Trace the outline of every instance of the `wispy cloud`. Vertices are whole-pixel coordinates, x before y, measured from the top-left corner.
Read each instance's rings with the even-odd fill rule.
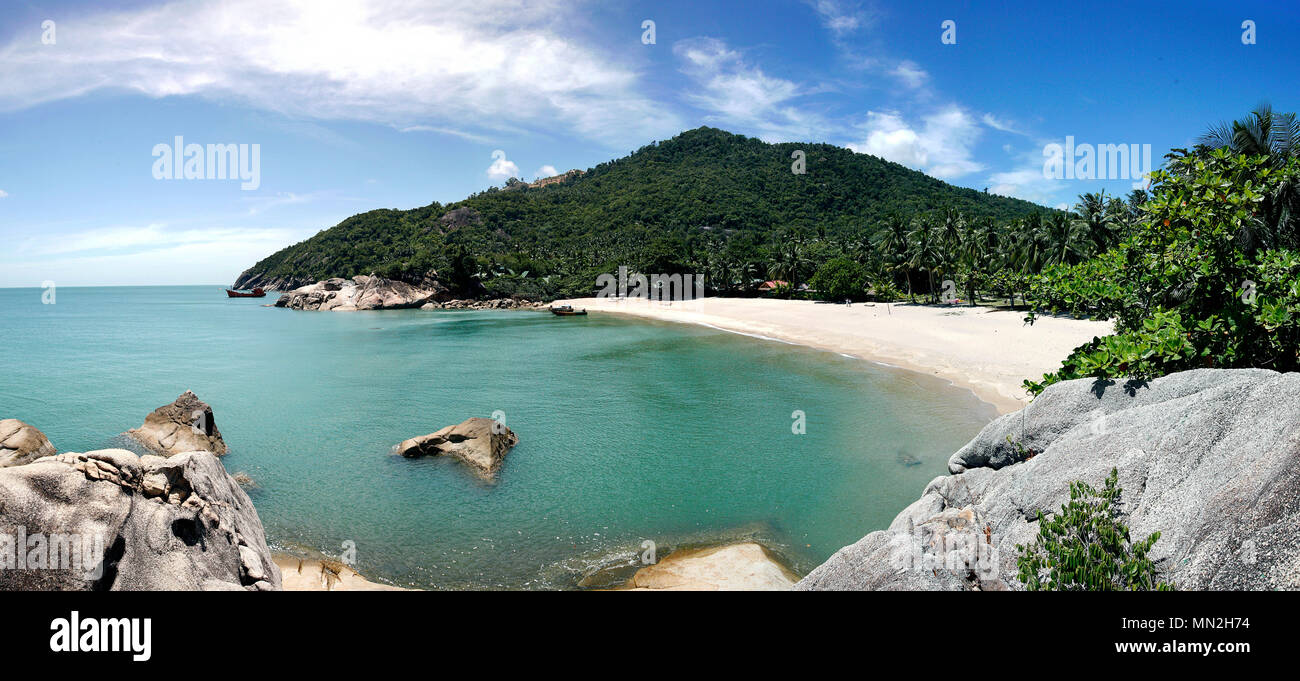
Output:
[[[22,239],[0,254],[0,286],[35,286],[47,280],[63,285],[90,285],[175,284],[231,281],[238,272],[232,270],[232,263],[250,264],[281,248],[309,236],[314,230],[242,228],[182,228],[159,223],[146,225],[98,228],[64,234],[45,234]]]
[[[759,136],[768,141],[814,140],[824,136],[829,126],[821,115],[796,105],[800,97],[814,94],[814,90],[804,88],[793,81],[768,75],[761,68],[747,62],[739,51],[732,49],[723,41],[712,38],[694,38],[680,41],[674,45],[674,53],[682,62],[682,72],[695,81],[691,91],[684,94],[685,99],[707,112],[709,118],[723,125],[737,126],[758,132]]]
[[[862,3],[849,0],[806,0],[822,21],[824,26],[836,36],[841,37],[854,32],[870,24],[872,20],[872,14],[863,8]]]
[[[241,100],[255,107],[299,116],[379,122],[403,129],[427,128],[467,136],[505,129],[561,128],[613,144],[661,137],[681,129],[676,114],[638,89],[638,73],[579,37],[565,34],[585,0],[337,0],[329,3],[286,0],[227,0],[202,4],[177,0],[157,7],[71,16],[60,21],[57,50],[18,36],[0,50],[0,110],[14,110],[103,90],[127,90],[153,97],[192,96]],[[479,129],[464,129],[469,120]]]

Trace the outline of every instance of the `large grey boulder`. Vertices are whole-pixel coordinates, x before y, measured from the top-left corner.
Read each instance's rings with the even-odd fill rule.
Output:
[[[435,280],[427,280],[418,286],[377,276],[359,275],[351,279],[333,278],[298,288],[283,294],[277,300],[274,306],[302,310],[347,311],[416,308],[446,297],[448,290]]]
[[[127,450],[101,450],[46,457],[23,466],[0,469],[0,590],[280,590],[281,578],[265,540],[263,527],[251,501],[211,452],[186,452],[167,458],[150,455],[139,457]]]
[[[164,456],[191,451],[208,451],[220,456],[228,453],[228,448],[216,426],[212,408],[188,390],[171,403],[158,408],[148,415],[140,428],[127,431],[128,435],[149,449]]]
[[[487,480],[494,479],[508,451],[518,443],[518,436],[508,428],[494,420],[480,417],[472,417],[459,424],[445,427],[431,434],[408,439],[397,445],[396,452],[407,458],[427,456],[450,455],[464,462],[481,478]]]
[[[890,525],[843,549],[801,581],[796,589],[930,589],[1021,589],[1015,565],[1016,545],[1032,543],[1038,532],[1037,511],[1054,512],[1068,499],[1070,481],[1081,480],[1099,488],[1112,468],[1118,469],[1126,522],[1137,539],[1159,530],[1161,536],[1150,555],[1168,580],[1187,590],[1300,589],[1300,373],[1205,369],[1174,374],[1143,383],[1106,382],[1084,379],[1054,384],[1022,411],[999,417],[949,460],[950,475],[937,478]]]
[[[55,449],[43,432],[18,419],[2,419],[0,423],[0,468],[25,464],[42,457],[55,454]]]

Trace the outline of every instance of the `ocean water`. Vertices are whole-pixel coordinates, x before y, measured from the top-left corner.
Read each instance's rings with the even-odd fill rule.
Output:
[[[649,540],[661,555],[675,547],[744,538],[760,539],[801,574],[866,533],[884,527],[934,477],[946,472],[946,459],[994,416],[993,408],[940,380],[830,353],[696,326],[636,321],[608,315],[566,318],[530,311],[297,312],[263,306],[274,299],[227,299],[219,286],[58,289],[54,305],[43,304],[40,289],[1,289],[0,418],[19,418],[42,429],[61,452],[123,446],[122,433],[188,388],[210,404],[230,451],[223,463],[253,477],[251,493],[273,548],[338,556],[351,541],[359,571],[375,581],[427,588],[568,588],[607,585],[625,577]],[[391,453],[396,442],[474,417],[499,411],[520,439],[493,484],[480,482],[453,459],[408,460]],[[792,433],[795,410],[806,414],[806,434]]]

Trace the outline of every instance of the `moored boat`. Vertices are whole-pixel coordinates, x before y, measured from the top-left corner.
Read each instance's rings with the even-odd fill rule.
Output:
[[[244,292],[228,289],[226,291],[228,297],[233,298],[258,298],[265,297],[266,293],[261,287],[257,287],[250,292]]]
[[[571,316],[586,315],[587,311],[585,309],[579,310],[575,310],[572,306],[566,305],[549,308],[552,313],[557,316]]]

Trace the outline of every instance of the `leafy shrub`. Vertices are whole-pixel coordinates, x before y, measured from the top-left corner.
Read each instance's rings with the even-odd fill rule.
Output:
[[[1035,394],[1056,381],[1089,376],[1147,378],[1198,367],[1258,367],[1291,372],[1300,368],[1300,259],[1294,251],[1278,248],[1258,236],[1277,232],[1261,225],[1265,199],[1300,178],[1300,160],[1293,160],[1279,171],[1263,159],[1219,151],[1195,155],[1171,155],[1168,169],[1153,174],[1153,195],[1144,207],[1144,223],[1113,251],[1075,266],[1050,268],[1031,282],[1031,300],[1044,309],[1116,319],[1116,335],[1094,340],[1075,349],[1058,372],[1045,375],[1042,382],[1025,381],[1025,387]]]
[[[810,281],[810,285],[816,292],[816,296],[822,300],[833,301],[853,300],[857,301],[865,299],[870,275],[864,266],[848,258],[841,257],[829,260],[818,269]]]
[[[1039,534],[1035,542],[1029,546],[1017,545],[1019,578],[1027,590],[1086,591],[1141,590],[1174,591],[1174,585],[1157,580],[1153,563],[1147,555],[1160,536],[1159,531],[1136,543],[1131,542],[1129,528],[1120,521],[1119,505],[1122,489],[1117,486],[1118,470],[1113,468],[1100,492],[1082,481],[1071,482],[1070,501],[1048,520],[1040,510],[1038,514]]]

